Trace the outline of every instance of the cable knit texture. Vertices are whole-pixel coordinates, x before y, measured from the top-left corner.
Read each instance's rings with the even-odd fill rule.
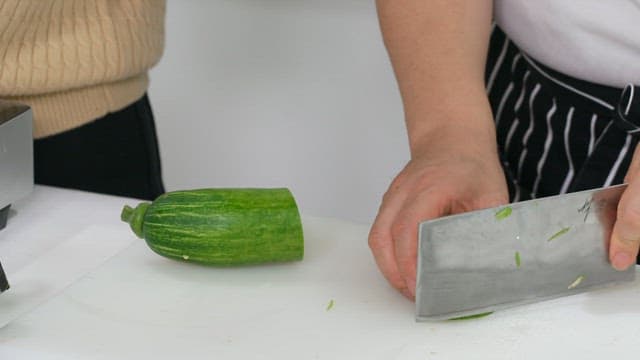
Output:
[[[131,104],[143,95],[148,86],[147,72],[161,57],[164,41],[164,26],[165,0],[0,0],[0,98],[22,102],[31,106],[34,113],[34,137],[40,138],[56,134],[82,125]]]

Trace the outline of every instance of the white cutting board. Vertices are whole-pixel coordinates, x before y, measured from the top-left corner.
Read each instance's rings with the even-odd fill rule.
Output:
[[[198,357],[209,359],[580,359],[600,359],[617,355],[635,356],[640,348],[640,282],[504,311],[483,319],[433,323],[415,323],[413,305],[389,287],[377,270],[366,243],[368,227],[335,220],[305,217],[306,256],[303,262],[289,264],[233,268],[205,267],[167,260],[151,252],[140,240],[37,309],[19,318],[0,330],[0,359],[189,359]],[[326,310],[331,299],[335,306]]]

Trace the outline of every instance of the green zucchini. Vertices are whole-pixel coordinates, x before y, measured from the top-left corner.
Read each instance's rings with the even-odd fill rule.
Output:
[[[134,233],[145,240],[150,249],[163,256],[173,259],[211,265],[237,265],[302,260],[304,251],[303,233],[299,214],[296,203],[290,191],[284,187],[276,189],[200,189],[165,193],[151,203],[140,203],[135,209],[128,206],[123,207],[120,219],[129,223]]]

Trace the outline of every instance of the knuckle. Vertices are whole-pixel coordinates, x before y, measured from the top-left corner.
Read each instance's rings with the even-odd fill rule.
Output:
[[[396,193],[397,192],[393,191],[391,188],[388,190],[383,194],[381,203],[380,208],[381,209],[385,208],[388,203],[395,197]]]
[[[369,234],[368,239],[368,244],[371,250],[375,251],[389,247],[391,240],[381,229],[376,228],[372,228]]]
[[[389,202],[400,193],[404,190],[406,182],[406,177],[402,174],[400,174],[392,181],[387,190],[383,195],[382,200],[383,205]]]
[[[417,183],[417,187],[422,188],[428,188],[435,183],[439,183],[438,178],[437,178],[430,174],[426,174],[422,173],[424,174],[418,174],[416,182]],[[441,186],[443,186],[447,184],[446,182],[442,182]]]
[[[402,257],[398,257],[397,261],[398,267],[401,273],[405,275],[408,275],[415,267],[416,262],[414,258],[410,256],[400,256]]]
[[[398,239],[406,238],[410,232],[411,230],[411,226],[409,221],[405,220],[400,220],[394,222],[391,227],[391,234],[393,238],[397,240]]]

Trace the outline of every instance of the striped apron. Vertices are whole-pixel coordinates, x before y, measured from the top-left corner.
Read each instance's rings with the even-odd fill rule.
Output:
[[[508,183],[511,201],[518,201],[622,183],[638,141],[636,134],[640,136],[640,87],[629,85],[623,89],[614,88],[572,78],[546,67],[518,49],[496,25],[492,33],[486,69],[486,87],[494,116],[499,150]]]

